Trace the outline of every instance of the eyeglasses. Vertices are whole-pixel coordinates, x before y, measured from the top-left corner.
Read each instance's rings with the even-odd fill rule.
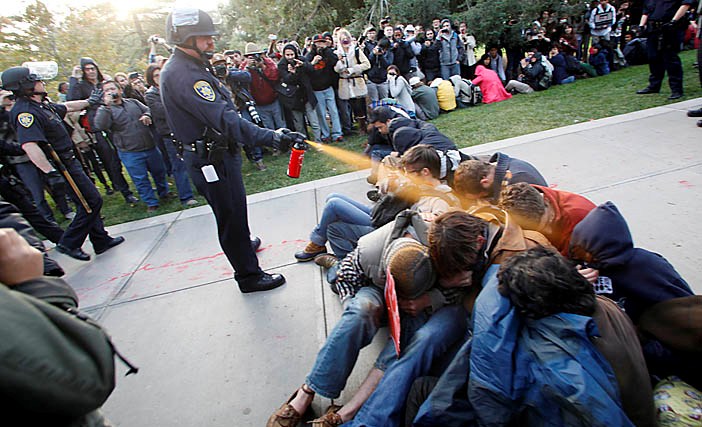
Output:
[[[397,74],[395,73],[388,73],[388,76],[397,76]]]

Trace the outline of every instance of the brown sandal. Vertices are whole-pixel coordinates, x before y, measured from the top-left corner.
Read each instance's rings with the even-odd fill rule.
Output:
[[[267,422],[266,427],[296,427],[299,423],[302,417],[289,403],[296,397],[298,392],[301,391],[312,396],[316,393],[305,384],[303,384],[299,389],[295,391],[285,403],[275,412],[270,417]]]
[[[325,414],[321,417],[311,421],[307,424],[312,424],[312,427],[335,427],[340,426],[343,422],[342,417],[336,413],[342,407],[338,405],[330,405]]]

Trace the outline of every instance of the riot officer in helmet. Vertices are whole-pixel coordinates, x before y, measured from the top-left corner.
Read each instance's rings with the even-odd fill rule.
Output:
[[[96,254],[100,254],[124,241],[123,237],[111,238],[104,228],[100,215],[102,199],[94,185],[86,175],[81,165],[74,156],[72,139],[63,124],[63,119],[67,112],[78,111],[99,103],[103,93],[97,89],[88,100],[70,101],[63,104],[53,104],[47,100],[47,93],[41,77],[30,72],[28,67],[13,67],[4,71],[0,77],[4,89],[12,91],[17,99],[10,113],[10,122],[16,132],[18,141],[32,162],[44,173],[50,173],[58,169],[66,181],[77,207],[76,215],[64,233],[56,247],[58,251],[78,260],[88,261],[91,257],[80,248],[88,236],[91,240]]]
[[[181,148],[192,179],[199,192],[204,195],[211,206],[217,222],[219,240],[224,252],[235,271],[235,278],[242,292],[266,291],[283,285],[286,281],[282,275],[265,273],[260,268],[255,251],[261,240],[251,241],[247,215],[246,195],[241,173],[241,156],[238,144],[251,147],[265,145],[285,151],[289,145],[298,140],[304,140],[304,136],[282,128],[277,131],[267,130],[240,118],[229,93],[215,75],[209,62],[215,50],[213,37],[218,35],[211,16],[199,9],[176,8],[168,16],[166,24],[167,42],[177,47],[161,72],[161,93],[169,124]]]

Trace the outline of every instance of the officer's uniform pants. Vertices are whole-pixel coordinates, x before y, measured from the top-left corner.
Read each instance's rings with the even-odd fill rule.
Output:
[[[218,165],[214,166],[219,180],[215,182],[206,182],[201,168],[209,163],[201,158],[197,153],[186,151],[183,154],[192,180],[198,190],[206,199],[212,208],[217,224],[219,241],[224,252],[235,271],[235,278],[239,283],[258,280],[262,274],[256,254],[251,245],[246,200],[246,194],[241,173],[241,156],[226,153],[222,162]]]
[[[672,93],[683,93],[683,72],[682,63],[678,53],[680,50],[683,39],[683,30],[673,30],[671,31],[665,31],[662,38],[659,33],[650,34],[647,40],[647,49],[650,73],[649,80],[649,88],[656,90],[660,90],[666,71],[668,74],[668,81]]]
[[[103,201],[97,189],[84,172],[80,163],[74,158],[62,161],[92,211],[89,215],[71,186],[67,183],[69,193],[77,208],[75,217],[65,231],[59,243],[68,248],[73,249],[81,247],[87,237],[89,237],[94,248],[97,250],[105,248],[111,239],[104,227],[100,214]]]
[[[64,232],[54,220],[49,220],[43,215],[39,211],[31,198],[31,194],[22,182],[14,178],[10,178],[0,174],[0,196],[7,202],[15,206],[31,226],[49,240],[54,243],[59,243]]]

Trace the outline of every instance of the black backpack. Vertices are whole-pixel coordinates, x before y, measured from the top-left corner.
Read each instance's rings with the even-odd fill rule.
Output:
[[[441,198],[448,203],[453,206],[455,202],[448,193],[429,188],[422,188],[421,190],[415,185],[404,185],[394,192],[383,195],[373,207],[371,211],[371,226],[378,228],[394,220],[399,213],[410,208],[423,197],[437,197]]]
[[[575,56],[569,55],[564,55],[566,64],[566,71],[571,75],[579,75],[585,73],[579,60]]]
[[[461,90],[460,95],[465,96],[469,98],[467,105],[474,106],[481,104],[483,99],[483,95],[480,87],[474,84],[468,79],[462,79],[469,87],[469,92],[467,93],[463,90]]]

